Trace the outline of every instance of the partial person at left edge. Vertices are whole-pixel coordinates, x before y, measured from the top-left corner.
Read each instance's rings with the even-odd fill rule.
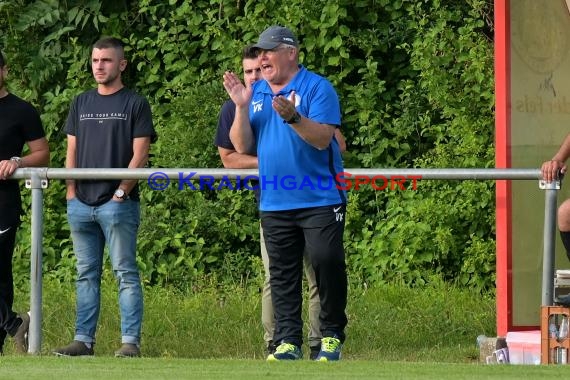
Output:
[[[29,317],[26,312],[18,314],[12,310],[14,299],[14,294],[12,262],[17,230],[20,223],[20,216],[22,212],[20,188],[19,181],[8,179],[18,168],[27,167],[46,167],[49,162],[49,147],[38,111],[29,103],[10,93],[7,88],[8,66],[0,51],[0,353],[2,355],[5,338],[9,335],[14,339],[16,353],[26,353],[28,349],[28,339]],[[28,146],[28,155],[22,156],[24,145]]]

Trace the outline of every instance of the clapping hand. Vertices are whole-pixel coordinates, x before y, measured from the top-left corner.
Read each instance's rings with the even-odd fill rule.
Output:
[[[223,76],[223,85],[231,99],[236,105],[241,107],[246,106],[250,102],[252,95],[252,90],[250,86],[245,86],[236,74],[230,71],[226,71]]]

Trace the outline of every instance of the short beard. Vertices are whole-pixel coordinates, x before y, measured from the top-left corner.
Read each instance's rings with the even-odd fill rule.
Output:
[[[97,84],[104,85],[108,85],[115,81],[118,77],[118,75],[114,75],[116,76],[110,76],[102,80],[96,80]]]

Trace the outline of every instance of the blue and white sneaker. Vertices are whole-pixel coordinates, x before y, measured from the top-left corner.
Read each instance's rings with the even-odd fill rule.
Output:
[[[339,338],[333,337],[324,337],[322,339],[321,350],[315,360],[324,362],[331,361],[336,361],[340,360],[341,356],[342,343]]]
[[[268,361],[294,360],[298,360],[302,358],[302,353],[301,348],[293,344],[283,342],[278,346],[273,354],[268,355],[267,360]]]

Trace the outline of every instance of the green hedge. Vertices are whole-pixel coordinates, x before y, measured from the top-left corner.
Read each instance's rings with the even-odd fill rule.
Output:
[[[284,24],[294,30],[302,43],[301,63],[331,80],[340,95],[343,115],[343,130],[349,143],[344,166],[370,168],[493,167],[493,84],[492,3],[482,0],[367,0],[183,1],[76,1],[40,0],[25,3],[0,2],[0,41],[11,65],[10,90],[34,102],[41,110],[53,153],[52,166],[63,167],[66,140],[61,131],[72,96],[94,86],[88,64],[91,44],[102,35],[122,36],[129,44],[126,83],[150,99],[159,139],[152,149],[154,167],[221,167],[213,139],[219,109],[226,96],[220,82],[224,70],[239,70],[241,48],[271,24]],[[486,291],[494,288],[494,183],[485,182],[422,181],[416,191],[374,191],[369,188],[351,192],[345,242],[351,279],[364,283],[400,281],[421,286],[435,273],[458,284]],[[252,195],[246,192],[153,191],[143,184],[143,222],[140,235],[140,263],[145,279],[150,285],[172,283],[183,286],[200,274],[216,272],[229,280],[256,279],[260,274],[257,213]],[[73,279],[73,256],[66,222],[63,184],[53,182],[46,194],[44,271],[63,280]],[[27,215],[21,231],[15,271],[21,278],[27,267],[29,219]]]

